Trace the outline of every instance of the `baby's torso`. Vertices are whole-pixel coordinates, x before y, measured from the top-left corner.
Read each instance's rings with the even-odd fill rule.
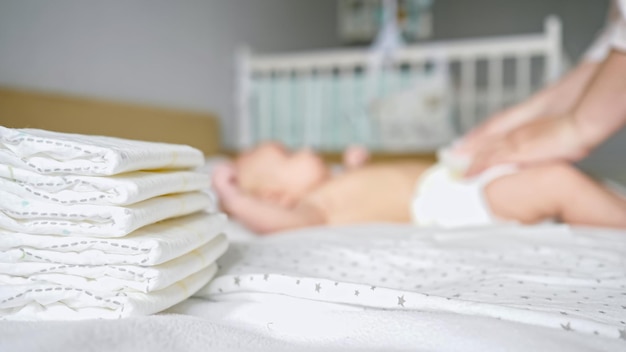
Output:
[[[415,189],[418,178],[430,165],[429,163],[411,162],[396,163],[373,164],[353,169],[337,175],[307,196],[303,201],[316,207],[323,215],[329,224],[344,224],[366,222],[407,222],[411,220],[410,205]]]

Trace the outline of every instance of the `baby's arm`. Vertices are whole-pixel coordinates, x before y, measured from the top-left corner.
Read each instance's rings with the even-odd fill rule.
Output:
[[[236,220],[241,222],[245,226],[258,233],[268,233],[300,227],[319,225],[325,222],[323,216],[315,207],[305,204],[299,205],[293,208],[286,208],[250,195],[240,190],[237,186],[235,180],[235,173],[233,167],[225,164],[217,166],[213,174],[213,187],[218,195],[222,209],[229,214]]]
[[[485,189],[486,197],[492,211],[499,218],[519,221],[523,223],[536,223],[552,218],[556,218],[566,223],[591,226],[612,227],[626,227],[626,200],[612,192],[570,165],[558,163],[524,169],[518,173],[501,177],[488,184]]]

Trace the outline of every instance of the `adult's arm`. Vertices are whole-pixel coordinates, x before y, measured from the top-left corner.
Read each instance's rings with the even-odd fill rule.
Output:
[[[581,159],[610,136],[626,124],[626,52],[613,50],[603,62],[572,112],[536,120],[526,124],[498,138],[492,139],[489,144],[476,153],[472,164],[466,174],[469,178],[496,164],[509,163],[524,165],[556,160],[576,161]]]
[[[536,93],[528,99],[520,103],[496,113],[488,118],[481,124],[465,135],[457,147],[458,151],[472,156],[487,145],[492,143],[491,138],[500,137],[520,126],[540,118],[564,114],[572,110],[580,98],[602,62],[604,61],[614,44],[614,40],[624,21],[624,17],[620,7],[626,7],[626,0],[613,1],[607,15],[606,25],[586,51],[580,63],[560,79]]]

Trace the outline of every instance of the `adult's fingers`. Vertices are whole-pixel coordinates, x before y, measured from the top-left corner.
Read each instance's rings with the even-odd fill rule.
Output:
[[[494,139],[498,139],[505,135],[508,131],[503,126],[503,118],[497,115],[471,130],[466,134],[462,138],[453,149],[454,152],[466,155],[473,156],[488,146]]]
[[[480,134],[475,131],[476,130],[472,130],[465,135],[452,146],[452,151],[456,153],[467,154],[472,154],[478,149],[477,145],[480,140],[480,138],[475,137]]]
[[[487,169],[498,164],[513,163],[517,161],[514,146],[509,142],[505,140],[501,140],[499,141],[494,141],[489,145],[488,145],[476,154],[465,174],[466,178],[474,177]]]

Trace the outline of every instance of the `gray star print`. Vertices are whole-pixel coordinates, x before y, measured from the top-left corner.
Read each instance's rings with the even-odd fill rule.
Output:
[[[359,290],[355,290],[354,294],[355,296],[359,296],[360,293]]]
[[[404,298],[404,296],[398,296],[398,301],[397,305],[404,307],[404,303],[406,302]]]
[[[319,283],[318,282],[315,286],[315,291],[319,293],[321,289],[321,284]]]
[[[569,321],[566,325],[560,324],[563,329],[567,331],[572,331],[573,329],[571,327]]]
[[[235,277],[234,279],[234,283],[238,286],[240,286],[240,279],[239,277]]]

